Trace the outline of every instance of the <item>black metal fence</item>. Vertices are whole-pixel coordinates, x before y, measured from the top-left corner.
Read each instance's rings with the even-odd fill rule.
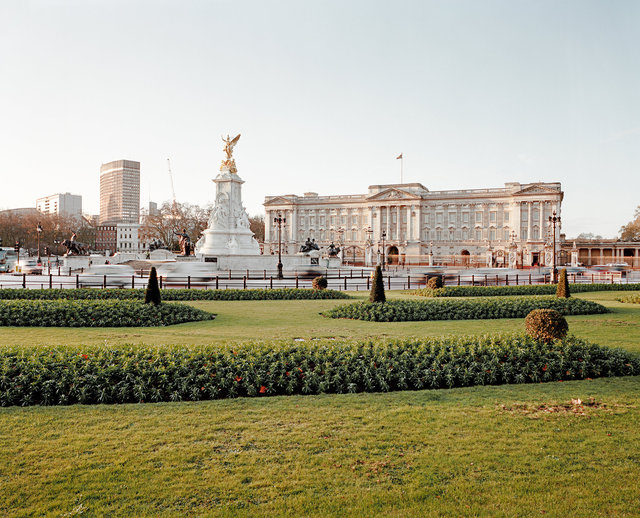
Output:
[[[283,279],[277,279],[277,270],[228,270],[213,276],[158,276],[161,288],[198,289],[265,289],[288,288],[311,289],[312,279],[319,274],[298,274],[286,272]],[[84,287],[101,288],[145,288],[147,283],[149,270],[139,270],[133,275],[101,275],[59,268],[42,275],[14,274],[3,275],[0,279],[0,288],[80,288]],[[445,286],[490,286],[547,284],[551,282],[551,274],[531,270],[516,274],[443,274],[443,281]],[[360,291],[370,289],[371,281],[371,269],[326,270],[321,274],[327,278],[329,289]],[[425,274],[413,273],[409,270],[398,270],[383,274],[386,289],[393,290],[417,289],[426,285],[429,275]],[[570,283],[612,283],[631,282],[628,275],[624,275],[620,272],[613,273],[569,274]]]

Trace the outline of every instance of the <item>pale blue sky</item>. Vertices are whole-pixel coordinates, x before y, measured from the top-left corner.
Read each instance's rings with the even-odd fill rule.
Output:
[[[235,153],[240,176],[246,181],[242,194],[249,213],[261,213],[265,195],[315,191],[321,194],[363,194],[370,184],[399,182],[399,152],[405,153],[405,182],[421,182],[430,190],[499,187],[506,182],[561,181],[564,189],[563,230],[569,236],[589,231],[613,237],[640,203],[640,2],[615,0],[486,1],[478,0],[364,1],[244,0],[192,1],[0,0],[0,208],[34,206],[36,197],[66,191],[82,195],[86,212],[98,213],[99,164],[123,158],[142,162],[142,202],[169,200],[171,193],[165,158],[171,157],[178,201],[205,204],[213,199],[213,179],[223,156],[220,135],[243,133]]]

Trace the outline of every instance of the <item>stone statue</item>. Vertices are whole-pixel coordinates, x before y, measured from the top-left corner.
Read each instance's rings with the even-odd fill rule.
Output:
[[[315,243],[315,239],[311,240],[312,239],[307,238],[306,242],[300,247],[300,252],[304,253],[309,252],[313,250],[319,250],[319,246]]]
[[[233,149],[239,140],[239,139],[241,135],[239,133],[234,139],[230,139],[229,135],[228,134],[226,139],[222,139],[225,144],[224,150],[226,154],[227,158],[227,160],[231,160],[232,158]]]
[[[179,242],[182,254],[181,255],[185,257],[191,255],[191,242],[190,238],[186,232],[186,228],[182,228],[182,232],[174,232],[175,235],[179,236]]]
[[[334,257],[338,256],[339,252],[340,252],[340,248],[335,246],[332,241],[328,248],[328,254],[330,257]]]
[[[232,173],[237,173],[237,170],[234,159],[232,158],[233,150],[235,146],[239,140],[240,134],[231,140],[228,134],[226,139],[222,138],[222,140],[225,144],[224,149],[226,156],[226,160],[223,160],[221,164],[221,171],[224,169],[228,169]]]
[[[78,242],[76,232],[72,231],[72,236],[68,239],[63,240],[62,244],[66,249],[66,255],[88,255],[88,251],[83,243]]]

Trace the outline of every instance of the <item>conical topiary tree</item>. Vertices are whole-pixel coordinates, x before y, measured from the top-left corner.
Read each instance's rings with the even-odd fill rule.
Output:
[[[157,276],[156,268],[152,266],[150,273],[148,283],[145,294],[145,303],[151,303],[158,306],[161,302],[161,296]]]
[[[562,268],[559,273],[558,282],[556,296],[560,298],[570,298],[570,293],[568,279],[567,275],[566,268]]]
[[[369,298],[370,302],[385,302],[386,298],[384,288],[384,281],[381,268],[379,265],[376,268],[374,275]]]

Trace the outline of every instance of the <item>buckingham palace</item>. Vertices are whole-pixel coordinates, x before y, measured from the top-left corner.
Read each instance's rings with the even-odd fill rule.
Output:
[[[555,212],[560,217],[563,194],[560,183],[526,183],[509,182],[500,188],[431,191],[419,183],[370,185],[366,194],[320,196],[314,192],[308,192],[301,196],[291,195],[266,196],[264,204],[266,219],[264,254],[278,249],[278,228],[274,221],[277,215],[287,219],[281,230],[280,240],[283,252],[293,254],[309,239],[324,249],[333,243],[341,248],[344,262],[355,264],[377,263],[381,257],[390,263],[405,264],[454,264],[467,265],[485,263],[495,266],[507,266],[509,262],[522,266],[551,264],[552,234],[548,218]],[[556,245],[559,241],[560,229],[556,227]]]

